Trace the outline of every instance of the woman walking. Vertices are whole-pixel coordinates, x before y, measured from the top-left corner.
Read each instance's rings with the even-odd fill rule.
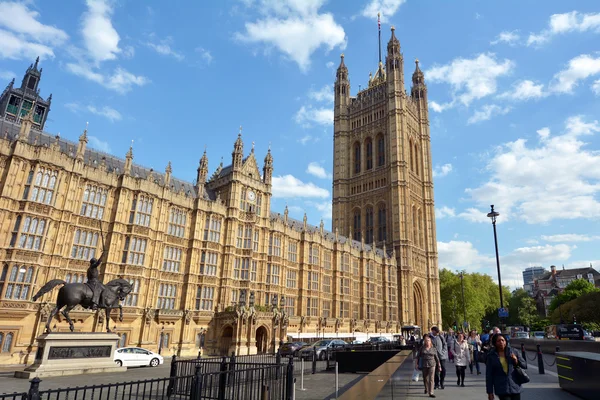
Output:
[[[470,371],[473,375],[473,366],[475,363],[477,375],[481,374],[480,370],[479,361],[479,352],[481,348],[482,343],[480,338],[476,331],[477,330],[472,330],[469,335],[468,342],[470,350],[471,361],[469,365]]]
[[[454,355],[455,361],[456,370],[457,378],[457,386],[465,387],[464,382],[465,376],[465,372],[467,367],[470,363],[470,358],[469,345],[465,339],[465,335],[462,332],[458,334],[457,340],[454,343],[452,351]]]
[[[513,352],[507,345],[506,339],[500,334],[495,334],[492,339],[492,347],[487,357],[486,368],[486,390],[489,400],[494,400],[494,393],[498,396],[499,400],[520,400],[521,386],[513,380],[513,371],[517,366],[523,369],[527,369],[527,364],[517,352]]]
[[[441,372],[441,365],[438,357],[436,348],[432,344],[431,337],[427,334],[423,340],[423,345],[419,351],[418,362],[419,369],[423,370],[423,378],[425,386],[425,394],[429,394],[429,397],[433,398],[437,396],[434,395],[434,375],[436,368]]]

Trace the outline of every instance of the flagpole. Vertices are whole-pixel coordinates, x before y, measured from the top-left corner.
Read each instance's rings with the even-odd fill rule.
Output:
[[[380,17],[380,13],[378,13],[378,38],[379,56],[379,63],[381,63],[381,30]]]

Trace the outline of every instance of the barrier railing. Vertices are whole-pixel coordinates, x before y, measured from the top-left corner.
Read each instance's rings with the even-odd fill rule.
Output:
[[[555,365],[557,359],[555,354],[554,356],[554,360],[550,363],[544,359],[544,355],[541,350],[541,345],[537,343],[536,348],[537,346],[536,352],[532,358],[528,357],[525,348],[525,344],[521,342],[521,355],[524,360],[528,361],[533,362],[537,360],[539,374],[545,374],[545,366],[551,367]],[[560,352],[560,346],[556,346],[555,352]]]

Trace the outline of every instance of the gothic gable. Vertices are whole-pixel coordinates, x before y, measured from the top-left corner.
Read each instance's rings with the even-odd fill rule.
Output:
[[[257,162],[254,156],[254,153],[251,153],[244,161],[243,165],[241,170],[243,174],[248,175],[254,177],[252,178],[260,179],[260,170],[259,170]]]

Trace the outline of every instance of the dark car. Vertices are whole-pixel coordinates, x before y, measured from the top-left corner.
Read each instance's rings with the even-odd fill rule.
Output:
[[[313,354],[316,348],[316,356],[318,360],[325,360],[326,356],[326,351],[331,350],[344,348],[348,344],[342,340],[332,339],[325,339],[304,347],[299,351],[298,355],[304,359],[311,359]]]
[[[370,337],[365,343],[371,344],[384,343],[390,343],[390,341],[388,338],[381,336],[377,337]]]
[[[280,348],[280,354],[283,356],[297,356],[297,353],[299,349],[307,345],[307,343],[305,342],[288,342],[283,344]]]

